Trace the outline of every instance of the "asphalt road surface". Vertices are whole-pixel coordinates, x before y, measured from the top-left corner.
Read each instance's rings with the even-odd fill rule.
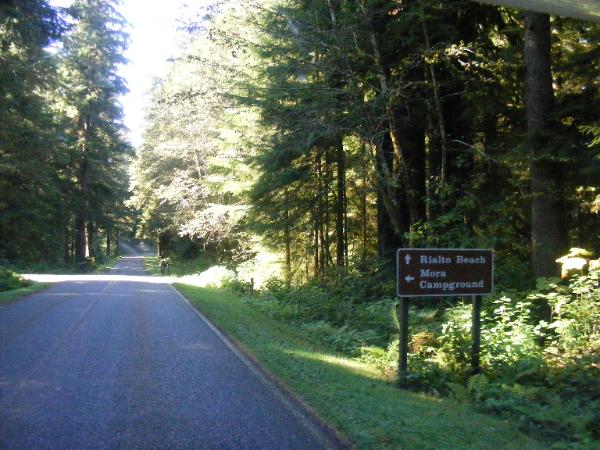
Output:
[[[0,449],[83,449],[106,448],[148,449],[157,448],[174,449],[197,448],[224,449],[252,448],[263,449],[313,449],[330,447],[331,443],[305,413],[295,407],[212,329],[172,287],[144,274],[140,258],[123,259],[108,275],[74,277],[38,294],[0,307]]]

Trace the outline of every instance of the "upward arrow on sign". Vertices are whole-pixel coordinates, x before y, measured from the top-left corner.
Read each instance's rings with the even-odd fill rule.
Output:
[[[407,265],[410,264],[411,260],[412,260],[411,256],[407,254],[405,257],[405,262]]]

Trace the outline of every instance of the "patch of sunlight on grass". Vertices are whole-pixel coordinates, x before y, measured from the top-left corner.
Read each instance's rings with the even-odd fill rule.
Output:
[[[206,270],[197,274],[183,276],[177,279],[177,282],[198,287],[211,287],[209,286],[218,287],[226,280],[235,277],[235,273],[223,266],[212,266]]]
[[[380,371],[358,360],[321,352],[292,349],[294,350],[284,350],[284,353],[308,360],[321,362],[341,368],[349,372],[374,380],[387,381],[386,379]]]

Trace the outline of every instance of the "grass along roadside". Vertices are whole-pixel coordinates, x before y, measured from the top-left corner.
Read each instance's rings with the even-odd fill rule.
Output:
[[[5,304],[11,301],[16,300],[25,296],[33,294],[41,291],[51,286],[53,283],[44,283],[30,282],[33,283],[28,286],[22,288],[1,292],[0,293],[0,305]]]
[[[450,400],[441,400],[418,394],[400,391],[382,376],[377,370],[356,361],[340,357],[308,339],[297,327],[277,321],[251,305],[252,300],[241,299],[233,294],[220,290],[176,284],[177,289],[196,307],[227,334],[236,340],[271,372],[315,410],[323,420],[335,427],[359,448],[484,449],[536,449],[544,446],[518,431],[515,426],[494,417],[478,414],[465,406]]]

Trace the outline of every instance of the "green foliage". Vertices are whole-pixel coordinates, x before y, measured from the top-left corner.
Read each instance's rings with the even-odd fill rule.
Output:
[[[515,448],[542,449],[544,445],[524,435],[511,423],[477,413],[471,406],[460,405],[450,399],[439,399],[400,390],[387,377],[362,362],[338,356],[325,345],[319,344],[302,328],[290,323],[283,323],[256,307],[260,300],[253,298],[246,301],[233,294],[213,289],[204,289],[178,284],[177,288],[204,314],[248,351],[293,390],[325,420],[351,439],[353,445],[359,448],[379,449],[406,448],[472,448],[484,449]]]
[[[237,294],[245,296],[252,296],[255,292],[253,283],[241,280],[237,278],[230,278],[232,279],[227,279],[223,282],[221,287]]]
[[[546,279],[538,280],[538,289],[529,294],[527,298],[533,302],[545,302],[550,306],[551,314],[549,321],[539,321],[539,332],[545,340],[545,352],[549,358],[556,358],[560,360],[578,357],[585,355],[600,355],[600,331],[597,326],[600,321],[600,292],[598,288],[600,279],[600,271],[596,269],[585,275],[574,275],[566,286],[556,280]]]
[[[125,91],[124,81],[117,75],[116,65],[124,62],[125,35],[121,33],[123,23],[111,0],[77,0],[68,8],[53,8],[46,0],[32,0],[24,2],[2,2],[0,10],[0,168],[0,257],[15,263],[43,262],[55,266],[58,262],[71,263],[73,254],[72,235],[79,231],[78,262],[83,262],[85,238],[82,234],[87,231],[90,254],[102,259],[97,238],[98,231],[115,238],[115,231],[126,212],[122,204],[127,190],[127,164],[129,149],[123,136],[122,113],[117,96]],[[75,215],[83,222],[75,223]]]
[[[540,279],[535,290],[511,291],[486,298],[483,305],[482,324],[481,373],[473,375],[470,367],[471,351],[471,305],[466,302],[415,303],[411,308],[411,334],[408,381],[410,388],[439,397],[450,396],[463,403],[472,403],[482,411],[500,415],[513,421],[523,430],[545,441],[557,443],[557,448],[593,445],[595,441],[595,426],[600,398],[599,305],[598,270],[592,269],[587,274],[574,276],[567,282],[556,279]],[[249,303],[279,320],[296,324],[303,333],[336,351],[359,360],[382,372],[387,377],[395,377],[398,356],[397,323],[394,313],[395,301],[382,295],[378,271],[349,274],[344,277],[298,287],[288,287],[284,281],[273,279],[266,283],[259,296],[254,295]]]
[[[486,342],[485,349],[481,357],[483,366],[492,373],[501,375],[503,371],[514,371],[521,361],[528,360],[529,364],[535,361],[542,361],[542,351],[536,331],[536,327],[532,322],[530,304],[524,301],[514,301],[507,297],[502,297],[492,302],[488,309],[489,313],[483,318],[482,335],[482,340]]]
[[[360,360],[364,362],[386,374],[393,374],[397,368],[399,351],[399,339],[395,339],[390,342],[386,348],[363,346],[360,347]]]
[[[0,292],[8,291],[23,288],[29,286],[31,283],[23,278],[18,274],[4,267],[0,267]]]
[[[441,344],[435,358],[448,372],[449,387],[457,399],[464,401],[474,401],[484,410],[518,419],[523,429],[546,439],[557,439],[567,446],[580,445],[584,448],[598,438],[594,434],[595,412],[598,407],[600,385],[598,312],[600,308],[598,300],[598,271],[592,271],[587,275],[574,276],[567,284],[555,279],[540,279],[536,290],[528,293],[512,293],[516,301],[504,295],[486,303],[483,315],[481,360],[485,373],[467,378],[470,337],[470,314],[467,305],[459,305],[447,311],[442,333],[438,338]],[[540,302],[548,303],[551,310],[551,322],[541,320],[532,313]],[[427,371],[438,370],[437,366],[412,368]],[[466,380],[466,384],[456,382],[462,378]]]
[[[168,248],[170,241],[193,241],[205,252],[215,254],[224,263],[239,263],[249,258],[251,240],[239,224],[246,208],[244,196],[252,171],[244,161],[246,155],[245,140],[252,137],[248,134],[242,134],[244,129],[252,130],[253,118],[252,113],[240,107],[233,109],[232,98],[237,93],[236,82],[246,63],[246,56],[224,39],[219,32],[213,30],[228,26],[226,20],[219,16],[186,37],[186,42],[166,75],[156,83],[151,92],[144,138],[133,167],[134,195],[129,203],[141,213],[138,234],[151,238],[160,238]],[[175,250],[179,259],[194,259]],[[206,27],[212,29],[208,35]]]
[[[44,0],[33,0],[25,2],[3,2],[0,6],[0,227],[0,257],[15,261],[19,260],[34,261],[41,259],[55,259],[60,251],[62,216],[61,202],[63,198],[60,172],[64,165],[63,148],[60,132],[60,119],[52,116],[50,94],[56,87],[57,76],[54,57],[45,49],[57,40],[63,31],[64,24],[58,12]]]

